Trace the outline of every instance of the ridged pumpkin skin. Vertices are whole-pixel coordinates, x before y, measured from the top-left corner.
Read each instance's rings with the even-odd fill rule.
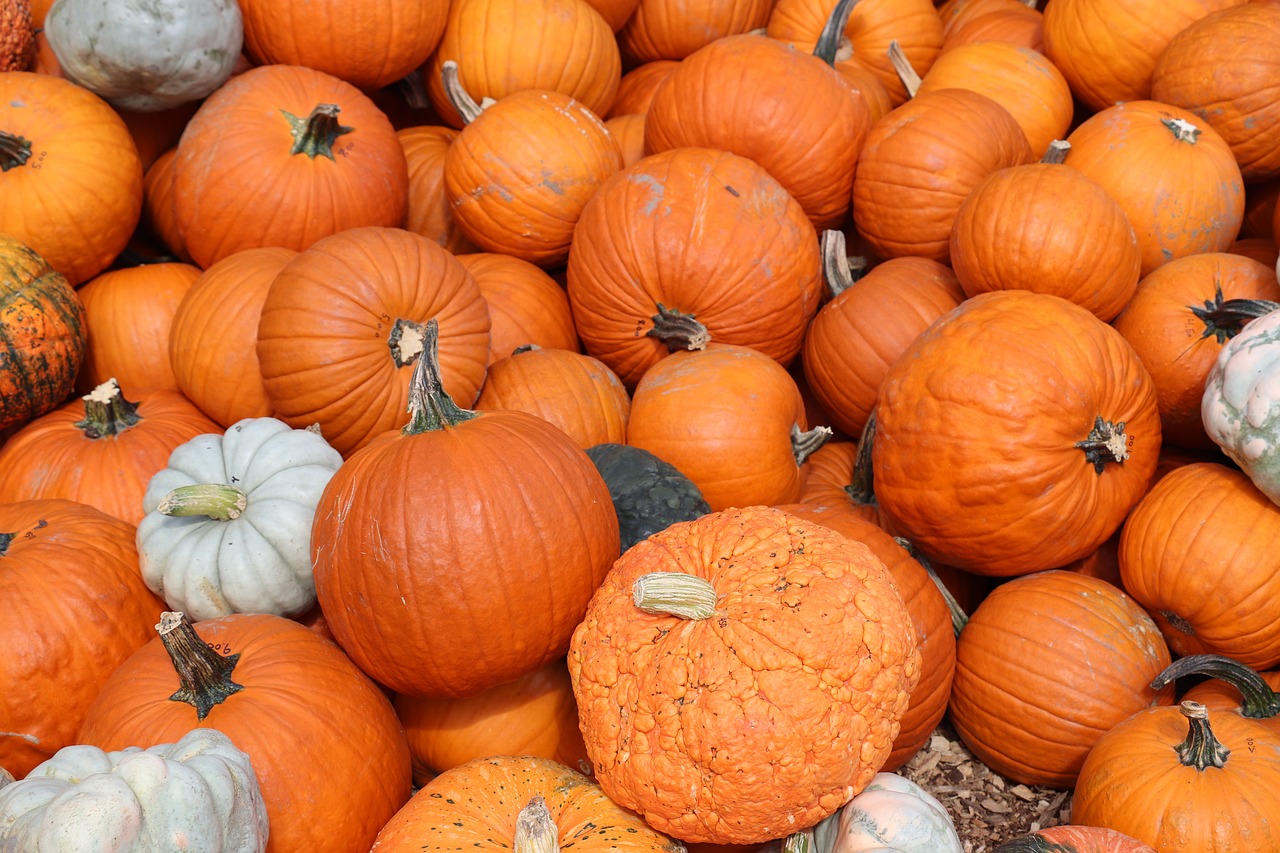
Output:
[[[633,114],[643,115],[647,113],[657,89],[680,64],[678,60],[654,60],[632,69],[622,76],[614,103],[604,118]]]
[[[236,614],[199,621],[194,633],[222,659],[237,655],[229,680],[243,687],[212,706],[201,721],[192,703],[170,699],[182,684],[161,639],[155,636],[117,668],[92,704],[76,741],[111,751],[144,741],[171,742],[199,725],[220,730],[250,757],[267,806],[271,832],[265,853],[291,853],[298,850],[333,853],[368,849],[381,826],[406,802],[410,793],[410,762],[406,739],[387,697],[332,643],[292,620],[269,614]]]
[[[382,830],[370,853],[444,853],[461,849],[501,852],[518,848],[516,826],[520,813],[535,796],[543,799],[557,832],[550,844],[557,849],[571,848],[582,853],[676,853],[681,847],[645,824],[640,818],[613,803],[594,782],[575,770],[543,757],[499,755],[477,759],[443,773],[424,787]]]
[[[1148,685],[1170,663],[1170,653],[1156,626],[1139,605],[1116,586],[1077,573],[1055,570],[1015,579],[996,587],[972,614],[957,642],[955,679],[951,689],[950,718],[969,749],[988,766],[1019,783],[1071,788],[1089,750],[1103,733],[1139,710],[1173,701],[1173,688],[1154,691]]]
[[[817,230],[839,226],[848,213],[854,168],[872,118],[863,99],[850,96],[849,87],[832,67],[821,59],[759,34],[723,37],[685,58],[656,92],[645,119],[645,151],[656,153],[679,147],[701,147],[725,150],[754,160],[780,182],[805,211]]]
[[[705,0],[694,5],[680,0],[640,0],[632,15],[617,32],[617,38],[625,68],[632,69],[644,63],[661,60],[682,60],[696,51],[720,38],[747,33],[765,26],[769,17],[772,0]]]
[[[145,172],[144,179],[142,220],[151,234],[179,261],[190,262],[177,227],[173,206],[173,166],[176,159],[176,145],[160,155]]]
[[[1256,488],[1244,473],[1217,463],[1204,462],[1181,466],[1158,481],[1134,509],[1122,530],[1119,555],[1121,576],[1127,591],[1151,613],[1173,651],[1180,656],[1201,653],[1223,654],[1257,670],[1280,665],[1280,509]]]
[[[87,333],[83,304],[69,282],[30,247],[7,235],[0,234],[0,366],[0,431],[24,424],[56,408],[71,391],[82,362]]]
[[[1128,101],[1101,111],[1077,126],[1066,138],[1071,146],[1064,161],[1102,186],[1124,210],[1137,238],[1142,256],[1141,275],[1146,275],[1159,265],[1190,254],[1225,251],[1235,239],[1243,219],[1244,186],[1239,167],[1224,139],[1198,116],[1180,108],[1151,101]]]
[[[165,604],[147,589],[139,572],[133,525],[83,504],[62,500],[0,502],[0,605],[6,616],[0,623],[0,639],[7,653],[0,657],[0,679],[6,687],[0,694],[0,765],[20,779],[62,747],[73,745],[87,709],[113,670],[152,636],[152,625]]]
[[[122,119],[103,99],[67,80],[45,74],[11,70],[0,77],[0,194],[6,200],[0,210],[0,231],[28,245],[76,287],[109,266],[128,243],[141,216],[143,171],[135,143]]]
[[[800,350],[805,330],[823,298],[817,234],[802,208],[768,172],[749,158],[705,148],[683,148],[652,155],[606,180],[586,206],[575,231],[567,269],[567,289],[577,329],[588,353],[604,362],[632,389],[647,369],[669,353],[667,346],[649,334],[660,306],[694,316],[716,342],[749,346],[786,365]]]
[[[474,246],[459,229],[454,221],[449,203],[445,194],[443,173],[445,154],[459,131],[446,126],[415,126],[397,130],[397,136],[404,150],[409,171],[408,204],[404,228],[433,240],[452,253],[474,251]]]
[[[511,355],[518,347],[533,344],[546,348],[555,348],[579,352],[581,348],[565,288],[546,272],[532,263],[501,253],[474,252],[457,256],[462,265],[471,273],[483,296],[491,319],[491,339],[488,364]]]
[[[634,546],[613,565],[574,636],[568,660],[586,746],[601,785],[614,802],[640,813],[650,825],[685,841],[753,845],[826,818],[865,787],[886,760],[921,668],[912,621],[885,565],[862,544],[777,509],[754,507],[713,513],[674,525]],[[688,621],[674,615],[642,612],[632,598],[635,581],[650,572],[692,576],[711,586],[715,601],[712,617]]]
[[[1147,489],[1156,468],[1161,441],[1159,414],[1152,380],[1131,347],[1117,332],[1081,307],[1055,296],[1011,289],[972,297],[929,327],[888,372],[876,407],[877,429],[872,453],[876,495],[887,528],[908,538],[932,559],[980,574],[1008,577],[1059,566],[1092,552],[1112,535]]]
[[[365,226],[401,226],[407,209],[408,173],[404,152],[387,117],[357,88],[324,72],[298,66],[274,65],[253,68],[232,78],[204,101],[182,135],[174,165],[174,202],[177,227],[189,254],[202,269],[230,254],[248,248],[274,245],[301,251],[319,239],[342,230]],[[336,106],[336,115],[326,118],[317,112],[318,105]]]

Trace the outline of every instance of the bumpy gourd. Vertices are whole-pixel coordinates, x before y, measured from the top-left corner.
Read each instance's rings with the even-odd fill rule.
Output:
[[[692,520],[710,511],[709,506],[696,485],[674,466],[642,448],[622,444],[606,443],[587,448],[586,453],[601,474],[609,490],[619,522],[622,551],[675,522]]]
[[[248,756],[218,729],[196,728],[172,744],[107,752],[90,745],[76,745],[63,748],[20,781],[0,787],[0,849],[17,851],[74,850],[84,853],[138,853],[165,850],[207,850],[222,853],[262,853],[268,840],[268,819],[259,784]]]
[[[169,457],[168,466],[152,477],[143,500],[144,517],[138,526],[137,541],[143,577],[149,588],[194,621],[243,611],[293,616],[310,608],[316,600],[310,557],[310,534],[317,501],[343,458],[317,433],[292,428],[276,418],[248,418],[235,423],[222,434],[203,434],[177,447]]]

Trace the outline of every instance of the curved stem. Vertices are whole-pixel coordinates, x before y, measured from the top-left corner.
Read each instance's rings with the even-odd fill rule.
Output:
[[[1242,695],[1241,715],[1255,719],[1268,719],[1280,716],[1280,697],[1255,670],[1239,662],[1221,655],[1209,654],[1198,654],[1184,657],[1172,663],[1151,682],[1152,689],[1159,690],[1178,679],[1190,675],[1206,675],[1226,682],[1237,689]]]
[[[888,50],[888,56],[894,69],[910,97],[914,99],[922,82],[921,78],[915,70],[902,50],[899,42],[895,39],[891,41]]]
[[[184,517],[205,516],[213,520],[227,521],[239,518],[247,507],[247,495],[233,485],[211,483],[182,486],[171,491],[161,500],[156,509],[161,514],[172,517]]]
[[[445,94],[450,103],[462,118],[464,124],[469,124],[475,120],[486,106],[476,102],[461,84],[457,62],[453,60],[445,60],[442,65],[442,83]]]
[[[1098,475],[1102,474],[1108,462],[1122,463],[1129,457],[1128,446],[1129,438],[1124,431],[1125,423],[1105,421],[1101,416],[1096,416],[1094,425],[1087,438],[1073,445],[1083,451],[1087,461],[1094,466],[1095,471]]]
[[[513,839],[513,853],[557,853],[560,849],[558,842],[558,830],[549,812],[544,797],[534,796],[518,814]]]
[[[812,454],[823,446],[832,436],[834,432],[831,427],[819,426],[803,432],[797,424],[793,424],[790,435],[792,450],[797,466],[803,465]]]
[[[917,549],[914,543],[902,537],[894,536],[895,541],[909,553],[926,571],[928,575],[941,594],[949,612],[955,637],[959,637],[970,618],[937,573],[931,561]]]
[[[1068,141],[1060,139],[1055,139],[1050,142],[1048,147],[1040,162],[1046,164],[1060,164],[1064,162],[1071,146]]]
[[[434,317],[423,326],[422,351],[415,365],[410,381],[408,410],[410,414],[410,421],[402,430],[402,434],[410,435],[452,427],[467,420],[478,417],[479,413],[462,408],[456,404],[444,389],[439,363],[438,350],[438,321]]]
[[[1203,771],[1210,767],[1222,768],[1230,754],[1230,750],[1215,738],[1210,726],[1208,711],[1204,705],[1193,701],[1185,700],[1180,703],[1179,710],[1189,721],[1188,738],[1174,748],[1182,764]]]
[[[85,405],[85,417],[73,425],[82,430],[86,438],[95,439],[116,435],[134,426],[142,420],[137,413],[138,404],[125,399],[116,378],[112,378],[98,386],[91,392],[82,398]]]
[[[352,132],[354,128],[340,125],[337,118],[340,108],[335,104],[318,104],[306,119],[302,119],[282,109],[280,111],[290,123],[294,141],[290,151],[290,155],[303,154],[312,159],[320,155],[334,161],[333,147],[338,137]]]
[[[239,653],[223,656],[198,637],[191,623],[183,612],[165,612],[156,626],[163,644],[183,686],[168,699],[189,704],[196,709],[197,719],[203,721],[214,707],[245,687],[232,681],[231,676],[240,657]]]
[[[853,8],[858,0],[839,0],[824,25],[813,51],[813,55],[830,65],[834,66],[839,48],[844,37],[844,33]]]
[[[872,455],[876,430],[876,414],[874,408],[869,415],[858,441],[851,481],[844,489],[852,501],[859,505],[875,505],[874,482]]]
[[[1257,299],[1235,299],[1225,300],[1220,285],[1217,285],[1213,299],[1205,300],[1203,307],[1195,306],[1186,306],[1204,325],[1200,340],[1213,336],[1220,345],[1236,335],[1250,322],[1280,308],[1280,302]]]
[[[633,582],[633,602],[638,609],[654,615],[672,615],[684,619],[700,620],[709,618],[714,614],[717,595],[712,583],[702,578],[680,572],[653,572],[641,576]]]
[[[847,242],[845,234],[840,230],[830,229],[823,232],[820,242],[820,249],[823,265],[823,276],[831,298],[835,298],[855,284],[860,278],[866,267],[866,258],[850,258],[847,253]]]
[[[710,341],[710,334],[706,327],[691,314],[685,314],[675,309],[669,309],[658,302],[658,313],[652,316],[652,327],[645,335],[659,339],[666,346],[669,352],[675,352],[679,350],[703,350]]]
[[[24,137],[0,130],[0,173],[6,172],[13,168],[17,168],[26,164],[32,154],[32,143]]]

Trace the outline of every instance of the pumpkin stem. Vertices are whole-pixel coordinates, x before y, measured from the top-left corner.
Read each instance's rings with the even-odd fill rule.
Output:
[[[1280,302],[1257,299],[1236,299],[1224,300],[1220,284],[1215,287],[1215,295],[1213,299],[1204,301],[1204,307],[1186,306],[1205,326],[1199,339],[1204,339],[1213,336],[1220,345],[1237,335],[1247,323],[1280,308]]]
[[[247,495],[233,485],[208,483],[187,485],[175,488],[162,498],[156,509],[161,514],[172,517],[184,517],[203,516],[220,521],[229,521],[240,517],[247,507]]]
[[[658,313],[652,316],[652,328],[645,334],[660,340],[667,348],[670,353],[680,350],[702,350],[710,341],[709,332],[705,326],[695,319],[694,315],[683,313],[676,309],[669,309],[658,302]]]
[[[847,254],[847,242],[845,234],[840,230],[830,229],[823,232],[820,245],[823,264],[824,279],[831,298],[835,298],[855,284],[866,270],[867,260],[861,257],[850,258]]]
[[[887,52],[892,66],[906,89],[909,97],[914,98],[922,82],[921,78],[915,70],[902,50],[899,42],[895,39],[891,41]]]
[[[302,119],[282,109],[280,111],[290,123],[294,141],[290,151],[290,155],[305,154],[312,159],[320,155],[334,161],[333,147],[339,136],[352,132],[355,128],[339,125],[337,118],[340,108],[335,104],[318,104],[306,119]]]
[[[1128,457],[1129,438],[1124,431],[1125,422],[1104,421],[1101,416],[1096,416],[1094,426],[1086,439],[1076,443],[1074,446],[1083,450],[1087,461],[1093,465],[1096,473],[1101,476],[1108,462],[1123,463]]]
[[[393,87],[410,109],[417,110],[431,109],[431,104],[419,69],[415,69],[394,83]]]
[[[815,841],[813,828],[808,828],[791,834],[785,838],[781,846],[782,853],[818,853]]]
[[[1226,682],[1237,689],[1242,695],[1241,715],[1252,719],[1269,719],[1280,716],[1280,697],[1254,669],[1225,656],[1213,654],[1197,654],[1181,658],[1170,665],[1151,682],[1152,689],[1159,690],[1176,680],[1188,675],[1206,675]]]
[[[183,612],[164,612],[156,628],[182,684],[181,688],[168,698],[172,701],[182,702],[192,705],[196,710],[198,720],[203,721],[214,707],[245,687],[232,681],[231,676],[240,657],[239,653],[223,656],[198,636],[189,620]]]
[[[486,97],[478,104],[461,84],[457,62],[453,60],[445,60],[442,65],[441,77],[445,94],[450,103],[462,118],[464,124],[470,124],[489,106],[493,104],[494,100]]]
[[[1191,144],[1195,144],[1201,131],[1197,126],[1184,119],[1179,119],[1161,118],[1162,124],[1172,132],[1177,140]]]
[[[680,572],[653,572],[641,576],[633,582],[633,602],[638,609],[654,615],[672,615],[684,619],[700,620],[709,618],[714,615],[717,595],[713,585],[706,579]]]
[[[96,439],[116,435],[140,422],[141,418],[137,413],[138,404],[125,400],[116,378],[111,378],[97,387],[82,398],[85,404],[85,417],[73,425],[82,430],[87,438]]]
[[[793,424],[790,433],[792,450],[797,466],[803,465],[811,455],[825,444],[832,436],[834,431],[830,427],[820,426],[803,432],[798,424]]]
[[[1050,142],[1048,147],[1040,162],[1046,164],[1063,164],[1071,146],[1067,140],[1055,139]]]
[[[9,546],[13,540],[17,535],[17,533],[0,533],[0,557],[4,557],[7,552]]]
[[[387,341],[394,362],[398,368],[413,364],[423,351],[426,331],[424,325],[414,321],[398,318],[393,325]]]
[[[872,463],[872,453],[876,428],[876,414],[874,408],[869,415],[858,441],[851,482],[843,488],[855,504],[868,506],[876,504],[874,490],[874,479]]]
[[[826,21],[813,50],[813,55],[834,67],[838,53],[851,12],[858,0],[839,0]]]
[[[894,540],[909,553],[909,555],[924,567],[928,575],[941,594],[949,612],[953,627],[953,632],[958,638],[970,618],[937,573],[930,560],[920,552],[914,543],[902,537],[894,536]]]
[[[410,381],[408,410],[410,414],[410,421],[402,430],[402,434],[411,435],[452,427],[459,423],[479,416],[479,413],[462,408],[456,404],[444,389],[440,370],[438,352],[438,321],[432,317],[423,328],[422,348]]]
[[[1182,764],[1203,771],[1209,767],[1222,768],[1231,751],[1215,738],[1210,727],[1208,710],[1203,704],[1184,699],[1179,706],[1179,711],[1189,720],[1189,730],[1187,739],[1174,748]]]
[[[558,842],[558,830],[550,814],[544,798],[540,796],[534,796],[518,814],[513,839],[513,853],[558,853],[560,848]]]
[[[0,130],[0,173],[6,172],[12,169],[26,164],[32,153],[32,143],[24,137]]]
[[[512,356],[528,352],[537,351],[543,349],[539,345],[532,343],[518,346],[511,353]]]

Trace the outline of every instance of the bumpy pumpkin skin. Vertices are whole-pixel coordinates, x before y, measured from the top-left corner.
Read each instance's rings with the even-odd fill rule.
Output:
[[[887,757],[921,667],[912,621],[884,564],[859,543],[773,508],[752,507],[718,512],[672,526],[633,547],[617,561],[595,595],[572,640],[568,660],[586,746],[600,784],[613,801],[642,814],[649,825],[685,841],[752,845],[819,822],[867,786]],[[713,617],[692,622],[640,611],[632,601],[635,579],[650,572],[676,572],[705,579],[717,593]]]
[[[995,853],[1157,853],[1153,848],[1129,836],[1111,829],[1072,825],[1061,825],[1032,833],[1009,841],[996,848]]]

